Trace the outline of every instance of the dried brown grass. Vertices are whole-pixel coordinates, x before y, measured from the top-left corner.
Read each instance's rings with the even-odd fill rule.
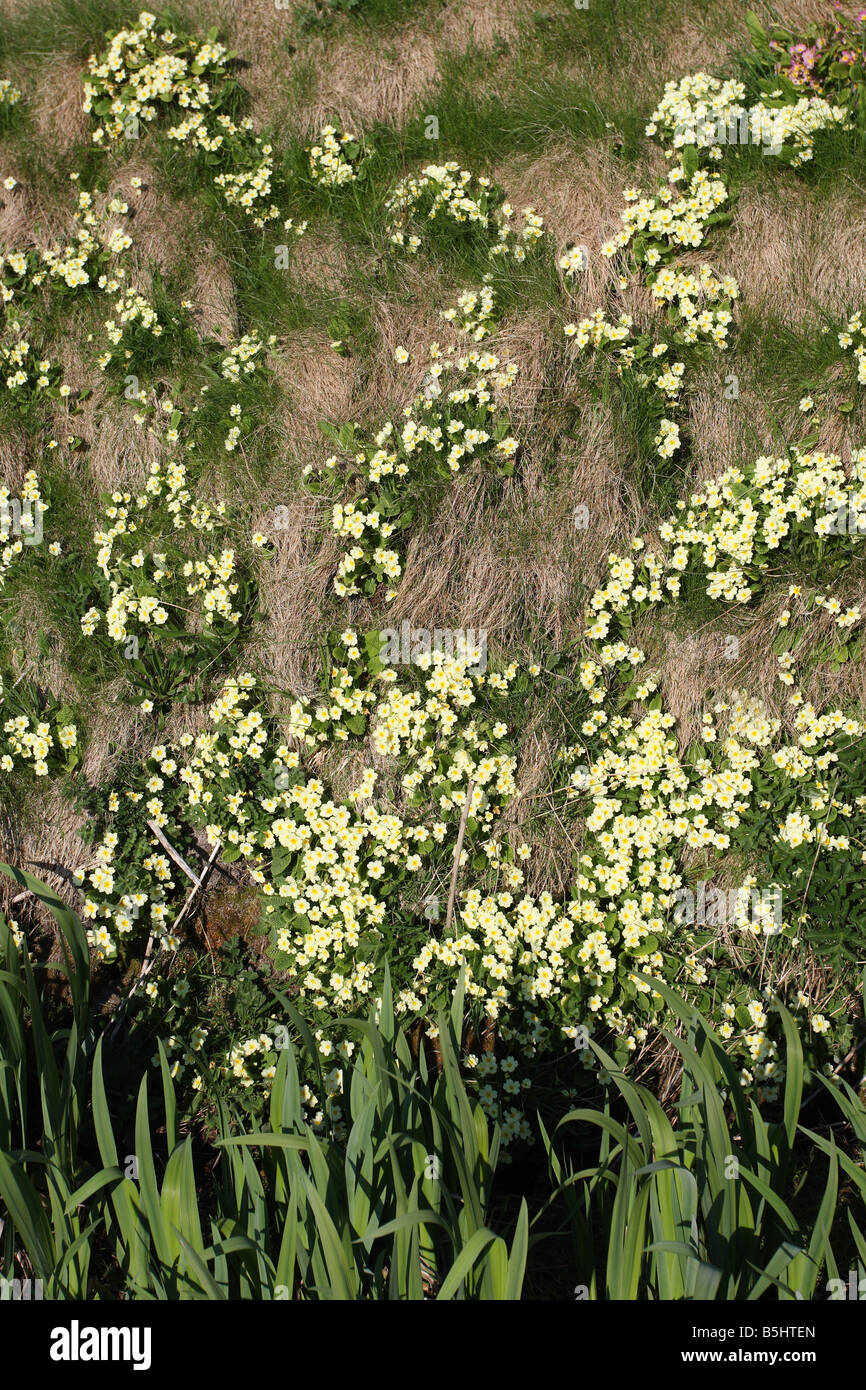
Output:
[[[274,553],[259,563],[260,604],[267,615],[267,624],[255,638],[250,659],[260,662],[265,679],[278,689],[297,694],[313,694],[319,663],[319,635],[327,625],[324,617],[331,599],[330,579],[339,557],[336,543],[326,535],[327,515],[314,499],[296,497],[285,504],[288,510],[285,528],[273,533],[275,545]]]
[[[331,340],[324,331],[304,328],[283,338],[273,362],[275,375],[285,395],[284,427],[292,456],[309,461],[308,450],[314,442],[322,452],[329,447],[319,428],[319,422],[326,421],[340,422],[352,415],[357,366],[351,356],[341,356],[330,344]]]
[[[724,263],[738,278],[742,300],[754,309],[761,308],[795,325],[814,319],[817,308],[840,317],[861,305],[866,267],[866,219],[862,191],[853,190],[843,183],[830,201],[798,180],[794,173],[778,171],[773,183],[747,186],[739,199],[736,215],[724,249]]]
[[[611,261],[601,256],[598,249],[605,240],[621,228],[622,191],[626,178],[611,141],[605,144],[566,138],[532,160],[512,160],[494,167],[493,176],[503,186],[516,210],[531,204],[544,219],[546,228],[557,254],[570,245],[582,246],[588,253],[588,267],[564,285],[570,299],[568,317],[580,318],[606,303],[607,297],[618,290],[618,278]]]
[[[294,27],[291,8],[285,12],[259,0],[224,0],[218,5],[199,3],[193,7],[208,24],[220,22],[247,64],[241,76],[253,96],[252,115],[258,122],[289,130],[296,137],[304,137],[328,120],[337,119],[345,128],[369,126],[378,121],[403,122],[421,98],[434,85],[452,53],[461,53],[471,46],[487,47],[497,38],[513,41],[532,6],[523,0],[457,0],[441,7],[414,7],[401,22],[380,29],[359,24],[336,25],[326,34],[302,34]]]
[[[92,120],[83,109],[84,90],[81,79],[83,68],[72,59],[58,54],[40,67],[37,84],[31,98],[31,105],[38,132],[47,148],[56,152],[68,149],[75,143],[87,141]]]

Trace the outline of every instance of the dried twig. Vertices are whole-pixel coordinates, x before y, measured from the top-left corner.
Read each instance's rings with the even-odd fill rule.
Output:
[[[194,884],[199,884],[199,877],[188,865],[179,853],[170,843],[154,819],[147,819],[146,825],[150,828],[171,858]]]
[[[141,970],[132,987],[120,1006],[109,1030],[106,1030],[106,1035],[110,1040],[117,1035],[130,1001],[138,988],[155,964],[156,956],[152,954],[153,946],[153,932],[149,937]],[[222,845],[218,841],[200,877],[193,879],[193,887],[173,924],[173,928],[177,928],[187,913],[197,894],[204,888]],[[184,865],[185,873],[190,871]]]
[[[194,881],[194,885],[183,907],[175,920],[173,926],[177,927],[187,913],[198,892],[203,889],[209,877],[217,856],[222,847],[221,841],[214,848],[200,877]]]
[[[153,953],[153,934],[151,931],[147,942],[144,959],[140,972],[124,1000],[121,1003],[111,1023],[105,1030],[105,1036],[110,1043],[117,1036],[130,1001],[140,985],[150,972],[155,960]]]

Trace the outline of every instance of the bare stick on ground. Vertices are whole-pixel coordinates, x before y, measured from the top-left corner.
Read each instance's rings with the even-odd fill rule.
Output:
[[[152,952],[153,942],[153,934],[151,933],[147,945],[142,969],[132,987],[120,1006],[110,1029],[105,1032],[110,1042],[117,1034],[130,1001],[140,985],[150,972],[157,958]],[[218,854],[222,846],[220,841],[214,848],[200,878],[193,877],[193,887],[173,924],[173,928],[177,928],[187,913],[196,896],[205,886]],[[169,849],[168,842],[164,841]]]

